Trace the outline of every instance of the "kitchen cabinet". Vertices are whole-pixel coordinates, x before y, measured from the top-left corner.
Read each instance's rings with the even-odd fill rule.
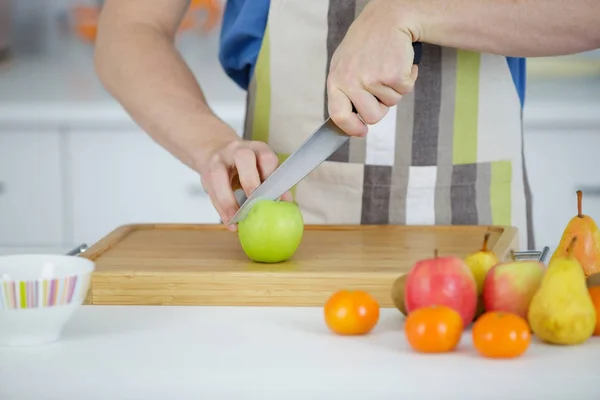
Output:
[[[130,123],[111,127],[107,125],[83,128],[82,124],[72,125],[65,135],[67,145],[68,163],[67,174],[70,215],[68,244],[75,245],[82,243],[92,244],[120,225],[131,223],[220,223],[220,219],[201,183],[199,175],[162,148],[138,127]],[[241,136],[243,130],[245,105],[241,104],[227,105],[212,104],[213,111]]]
[[[61,139],[58,131],[44,130],[8,130],[0,132],[0,246],[50,246],[62,244],[64,239],[64,215],[65,210],[62,173],[64,165],[61,156]]]
[[[85,242],[89,244],[93,243],[120,225],[131,223],[171,222],[176,223],[219,223],[219,218],[201,184],[199,175],[173,157],[140,130],[101,130],[73,131],[68,133],[69,175],[72,209],[73,243]]]
[[[577,212],[576,190],[583,190],[583,212],[600,222],[600,162],[598,156],[600,145],[600,125],[595,129],[591,127],[576,129],[530,129],[525,136],[527,163],[533,197],[534,229],[537,247],[558,244],[563,231],[568,222]]]

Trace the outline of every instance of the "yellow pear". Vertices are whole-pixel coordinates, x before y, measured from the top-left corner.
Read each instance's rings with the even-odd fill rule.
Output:
[[[490,233],[486,233],[484,236],[482,248],[480,250],[469,255],[465,258],[465,262],[471,270],[477,283],[478,295],[482,294],[485,278],[489,270],[499,262],[499,261],[495,253],[488,249],[488,244],[490,236]]]
[[[577,242],[572,252],[573,256],[578,260],[581,265],[586,276],[600,272],[600,232],[593,218],[582,213],[582,191],[578,190],[577,196],[578,213],[569,222],[564,231],[558,246],[552,256],[551,260],[556,257],[565,257],[567,249],[573,237],[577,236]]]
[[[581,344],[593,335],[596,323],[596,312],[586,284],[586,278],[580,263],[574,256],[573,251],[577,241],[577,237],[573,237],[567,248],[567,254],[563,257],[554,257],[549,264],[538,289],[531,301],[528,312],[528,320],[533,333],[542,340],[549,343],[561,345],[570,345]]]

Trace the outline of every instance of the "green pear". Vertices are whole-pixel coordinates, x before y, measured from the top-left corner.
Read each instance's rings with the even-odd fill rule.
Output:
[[[391,293],[390,291],[391,298],[396,308],[405,316],[409,315],[408,314],[405,303],[405,289],[407,274],[403,274],[395,280],[392,286]]]
[[[537,291],[531,301],[528,313],[528,320],[533,333],[542,340],[548,343],[562,345],[574,345],[583,343],[593,335],[597,318],[592,300],[587,288],[585,275],[580,263],[573,254],[573,249],[577,239],[575,236],[569,244],[566,256],[553,258],[549,264]]]

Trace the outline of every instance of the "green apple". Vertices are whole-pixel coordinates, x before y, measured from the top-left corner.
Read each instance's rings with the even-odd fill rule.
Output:
[[[296,251],[302,239],[304,230],[304,221],[298,205],[292,202],[282,201],[261,200],[252,206],[245,219],[238,223],[238,236],[242,247],[247,256],[255,262],[272,263],[282,262],[290,258]]]

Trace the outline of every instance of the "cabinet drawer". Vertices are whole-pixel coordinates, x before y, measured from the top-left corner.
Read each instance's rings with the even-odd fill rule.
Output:
[[[600,225],[600,158],[598,154],[600,147],[600,127],[597,129],[536,131],[531,129],[525,136],[525,147],[528,169],[533,196],[534,229],[537,247],[558,244],[563,231],[570,219],[577,214],[576,190],[583,190],[583,213],[592,216]]]
[[[202,188],[199,175],[181,163],[153,141],[142,130],[129,130],[127,131],[78,131],[69,133],[70,169],[70,184],[72,188],[73,230],[73,243],[83,242],[92,244],[120,225],[131,223],[219,223],[219,216],[212,205],[208,196]]]
[[[0,246],[61,245],[64,239],[63,230],[63,207],[59,132],[47,131],[14,131],[12,132],[0,132]]]

